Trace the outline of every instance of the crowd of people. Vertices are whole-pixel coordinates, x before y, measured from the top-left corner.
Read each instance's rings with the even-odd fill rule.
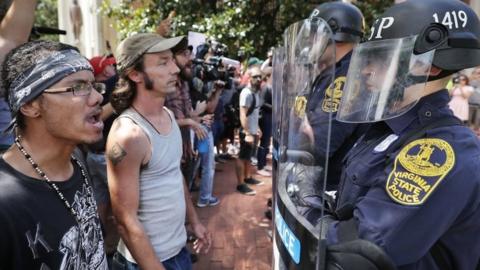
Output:
[[[213,40],[193,49],[185,36],[170,37],[169,27],[158,27],[156,33],[133,34],[121,41],[116,50],[86,60],[75,46],[43,40],[29,41],[37,0],[14,0],[0,24],[1,91],[4,97],[0,103],[0,123],[8,133],[0,138],[0,239],[0,269],[192,269],[192,259],[187,242],[191,237],[195,253],[208,252],[212,244],[212,234],[197,216],[197,208],[221,207],[221,199],[214,194],[216,163],[234,158],[237,183],[230,188],[243,195],[255,196],[255,186],[265,184],[254,175],[270,177],[272,173],[267,157],[271,147],[273,115],[272,47],[264,61],[254,57],[246,59],[239,53],[238,65],[230,64],[224,56],[225,46]],[[326,185],[328,191],[338,191],[327,234],[329,245],[343,244],[345,228],[351,229],[349,235],[368,240],[384,248],[395,264],[410,269],[435,269],[436,259],[428,255],[405,254],[404,238],[419,222],[436,227],[427,241],[415,243],[427,252],[433,246],[450,247],[451,264],[465,270],[479,261],[480,253],[469,257],[456,253],[470,246],[455,247],[455,241],[480,231],[478,197],[471,189],[467,198],[451,205],[440,224],[433,213],[438,204],[447,208],[446,192],[439,184],[445,185],[457,195],[480,184],[472,171],[479,161],[467,162],[467,158],[479,155],[480,144],[471,129],[480,134],[480,24],[469,8],[452,0],[422,0],[421,10],[410,0],[404,5],[395,6],[375,22],[370,39],[360,45],[364,34],[362,12],[353,5],[340,2],[325,3],[314,10],[309,20],[324,20],[332,30],[334,72],[318,75],[308,93],[299,93],[295,100],[302,109],[289,115],[298,122],[302,136],[288,138],[294,147],[309,147],[317,163],[331,160]],[[395,98],[404,99],[404,94],[393,93],[387,102],[375,104],[375,110],[385,105],[384,115],[371,115],[372,110],[352,112],[340,103],[342,99],[354,104],[373,104],[379,100],[367,100],[377,88],[378,79],[389,77],[376,64],[386,51],[393,55],[399,53],[393,48],[370,52],[369,42],[421,35],[427,30],[404,26],[403,10],[431,11],[437,3],[441,10],[462,8],[472,18],[463,26],[475,37],[440,47],[426,74],[396,74],[396,82],[407,88],[423,79],[426,86],[411,100],[419,103],[400,113]],[[326,195],[318,190],[296,209],[314,225],[324,222],[322,201],[314,200]],[[402,174],[415,173],[427,179],[430,189],[412,191],[399,183],[409,182]],[[346,87],[345,81],[354,76],[367,82],[363,90],[371,91],[363,96]],[[472,60],[455,64],[439,60],[463,49]],[[420,49],[427,53],[437,43],[438,24],[433,24],[432,33]],[[428,151],[420,168],[409,159],[418,148]],[[384,219],[372,225],[378,213],[397,213],[396,218]],[[350,68],[351,60],[369,63],[358,69]],[[451,184],[453,177],[469,179],[469,183]],[[442,172],[433,173],[424,168],[432,165]],[[397,222],[406,225],[395,231],[391,230]],[[364,46],[357,55],[352,53],[356,46]],[[191,192],[198,192],[197,201],[192,201]],[[419,219],[418,212],[422,209],[428,212]],[[435,149],[436,163],[429,163]],[[392,60],[390,64],[400,65],[405,62]],[[416,73],[405,66],[394,67]],[[388,168],[388,179],[381,178]],[[456,48],[456,44],[473,41]],[[449,91],[443,90],[450,81]],[[426,64],[422,58],[417,65]],[[458,148],[462,155],[454,155]]]
[[[244,153],[249,166],[235,190],[248,196],[256,193],[245,184],[263,184],[250,176],[250,167],[255,158],[264,170],[270,141],[268,136],[262,144],[263,148],[257,160],[256,144],[260,138],[255,127],[255,139],[243,141],[238,149],[235,139],[238,129],[258,126],[260,110],[269,110],[262,119],[271,124],[271,100],[248,100],[239,92],[253,84],[257,95],[268,90],[271,97],[271,68],[267,67],[260,71],[260,63],[252,61],[244,74],[239,67],[223,65],[217,43],[208,43],[194,58],[186,37],[166,37],[169,33],[136,34],[122,41],[114,53],[110,51],[87,60],[74,46],[42,40],[28,42],[32,21],[36,4],[34,0],[14,0],[2,21],[1,27],[2,77],[2,89],[6,100],[2,102],[3,126],[11,133],[2,136],[2,191],[1,202],[2,238],[0,266],[6,269],[134,269],[191,269],[191,256],[186,247],[188,230],[194,240],[193,251],[208,251],[212,242],[211,234],[200,222],[195,207],[213,207],[221,202],[213,193],[215,163],[232,157],[239,152]],[[197,203],[191,201],[190,190],[199,192]],[[253,115],[246,120],[241,115],[246,109],[254,111]],[[18,235],[26,235],[26,241],[20,241]],[[257,71],[252,77],[248,74],[253,70]],[[23,31],[14,30],[13,24]]]

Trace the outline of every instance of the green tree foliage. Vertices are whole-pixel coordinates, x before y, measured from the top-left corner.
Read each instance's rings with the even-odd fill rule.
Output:
[[[227,45],[231,56],[235,56],[239,48],[251,55],[255,54],[264,55],[270,46],[274,46],[280,41],[284,29],[290,24],[307,16],[313,5],[305,1],[245,0],[226,0],[222,1],[208,0],[173,0],[141,1],[123,0],[119,6],[115,7],[111,6],[109,1],[104,1],[102,9],[104,13],[115,21],[114,27],[123,38],[132,33],[154,31],[158,23],[172,11],[176,12],[172,26],[172,35],[185,35],[190,31],[205,33],[209,37]]]
[[[102,5],[102,11],[115,22],[113,27],[119,32],[121,39],[133,33],[154,31],[159,22],[166,17],[173,11],[177,12],[172,25],[172,35],[185,35],[190,31],[200,32],[227,45],[230,56],[235,57],[239,48],[249,55],[264,56],[271,46],[275,46],[281,42],[283,32],[288,25],[307,17],[313,8],[320,3],[326,1],[288,0],[156,0],[122,0],[119,6],[112,6],[110,0],[105,0]],[[367,25],[371,22],[371,18],[381,12],[386,7],[392,4],[393,0],[361,0],[358,5],[366,13]]]
[[[39,26],[44,26],[48,27],[57,28],[58,26],[58,11],[57,0],[39,0],[37,6],[35,13],[35,21],[34,25]]]
[[[54,28],[58,28],[58,9],[57,0],[38,0],[37,9],[36,7],[34,26],[38,26]],[[59,41],[59,35],[42,35],[39,37],[34,36],[34,38],[38,38],[50,40],[55,41]]]
[[[58,15],[57,0],[38,0],[37,7],[35,13],[35,17],[34,26],[41,26],[45,27],[58,28]],[[11,4],[13,0],[0,0],[0,21],[2,20]],[[54,35],[50,35],[46,36],[41,36],[42,39],[46,39],[55,41],[59,40],[58,36]]]
[[[383,11],[394,4],[394,0],[372,0],[364,1],[360,0],[355,2],[355,5],[361,10],[364,15],[366,23],[366,28],[367,36],[369,35],[370,31],[370,27],[375,19],[377,17],[382,14]]]

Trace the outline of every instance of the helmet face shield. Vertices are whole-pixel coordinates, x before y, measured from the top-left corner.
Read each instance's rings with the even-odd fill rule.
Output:
[[[357,46],[354,50],[341,103],[337,115],[338,121],[359,123],[364,122],[375,122],[396,117],[406,112],[413,107],[422,96],[430,71],[435,51],[430,51],[416,56],[413,52],[417,36],[413,36],[404,38],[373,41],[364,43]]]
[[[281,110],[282,116],[282,144],[290,148],[297,149],[300,145],[305,149],[313,153],[313,145],[321,142],[313,142],[311,136],[307,136],[306,129],[310,129],[307,119],[307,104],[312,91],[316,79],[320,78],[326,85],[330,85],[334,81],[335,55],[335,42],[333,39],[333,35],[327,23],[321,19],[307,19],[291,25],[286,30],[284,36],[285,51],[284,80],[284,84],[282,90],[282,106]],[[336,104],[330,101],[333,97],[328,96],[325,100],[329,104]],[[328,136],[320,136],[324,139]]]
[[[318,18],[314,18],[301,21],[294,24],[287,28],[284,39],[287,46],[287,60],[291,67],[290,76],[296,77],[291,82],[295,84],[293,89],[303,89],[310,92],[313,81],[319,74],[329,71],[335,64],[335,47],[331,31],[326,22]]]

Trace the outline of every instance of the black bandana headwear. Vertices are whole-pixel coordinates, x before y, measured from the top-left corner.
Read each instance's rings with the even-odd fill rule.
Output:
[[[12,114],[12,121],[5,132],[11,132],[16,124],[16,117],[21,106],[33,100],[43,93],[43,91],[47,89],[67,76],[80,71],[85,70],[94,71],[86,58],[76,51],[70,49],[61,51],[55,52],[50,56],[36,64],[20,74],[11,84],[8,90],[9,92],[9,104]]]

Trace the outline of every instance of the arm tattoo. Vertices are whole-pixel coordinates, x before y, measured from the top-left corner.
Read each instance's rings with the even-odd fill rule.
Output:
[[[113,164],[115,166],[123,160],[123,159],[127,154],[125,150],[117,143],[115,143],[115,145],[108,151],[107,156],[108,158]]]

